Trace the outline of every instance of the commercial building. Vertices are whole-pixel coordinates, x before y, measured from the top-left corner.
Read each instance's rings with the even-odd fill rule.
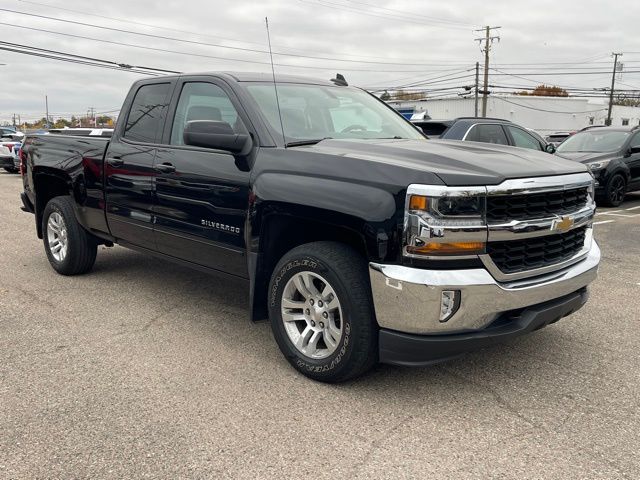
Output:
[[[604,125],[608,108],[608,100],[601,98],[563,97],[545,97],[495,94],[489,97],[487,103],[487,116],[506,119],[544,134],[560,131],[574,131],[590,125]],[[450,119],[466,116],[474,116],[475,109],[474,98],[451,97],[434,99],[399,101],[394,100],[386,102],[408,118],[414,113],[426,112],[432,119]],[[612,126],[640,125],[640,107],[619,106],[614,105],[612,111]],[[481,112],[481,97],[478,102],[478,111]]]

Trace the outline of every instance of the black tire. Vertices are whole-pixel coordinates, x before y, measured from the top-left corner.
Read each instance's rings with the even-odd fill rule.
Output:
[[[603,205],[609,207],[618,207],[624,200],[627,186],[625,177],[621,173],[616,173],[610,177],[606,185],[603,200]]]
[[[63,275],[76,275],[85,273],[91,270],[95,262],[97,253],[97,241],[77,222],[73,208],[73,200],[69,197],[56,197],[49,201],[44,210],[42,223],[43,239],[46,254],[51,265],[57,272]],[[66,239],[67,249],[66,254],[62,260],[56,259],[51,249],[47,228],[49,219],[56,212],[62,217],[66,231]]]
[[[376,323],[366,260],[356,251],[347,245],[335,242],[316,242],[299,246],[288,252],[278,263],[272,275],[269,287],[269,315],[274,336],[281,351],[295,369],[314,380],[331,383],[344,381],[362,375],[374,366],[378,359],[378,327]],[[308,272],[323,277],[330,285],[338,298],[342,314],[341,322],[342,334],[332,354],[325,358],[317,359],[305,355],[296,348],[285,328],[281,306],[285,289],[289,281],[299,272]]]
[[[5,171],[7,171],[9,173],[18,173],[19,170],[13,167],[3,167]]]

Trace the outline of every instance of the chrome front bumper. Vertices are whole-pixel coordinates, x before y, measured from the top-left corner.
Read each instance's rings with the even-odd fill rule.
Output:
[[[370,277],[377,321],[380,327],[401,332],[429,335],[460,333],[480,330],[488,326],[502,313],[546,302],[572,293],[586,286],[596,278],[601,251],[594,240],[586,257],[582,260],[561,270],[527,279],[500,283],[486,269],[447,270],[427,270],[394,265],[370,263]],[[442,290],[459,290],[461,297],[459,310],[444,323],[439,320]]]

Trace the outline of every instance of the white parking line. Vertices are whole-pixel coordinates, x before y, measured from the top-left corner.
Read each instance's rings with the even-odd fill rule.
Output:
[[[625,211],[623,210],[611,210],[613,211],[597,212],[596,215],[607,215],[615,213]]]
[[[603,220],[605,221],[594,222],[593,225],[596,225],[610,223],[615,222],[615,220]]]
[[[614,213],[611,214],[611,216],[621,217],[628,218],[632,218],[640,216],[640,214],[633,214],[629,215]]]
[[[636,207],[627,208],[626,210],[630,211],[633,210],[640,209],[640,206],[634,206]]]

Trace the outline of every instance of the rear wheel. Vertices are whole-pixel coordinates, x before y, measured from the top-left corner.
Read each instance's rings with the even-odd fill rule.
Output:
[[[43,216],[43,240],[46,253],[51,266],[59,273],[65,275],[75,275],[89,272],[94,265],[97,253],[97,242],[83,228],[77,221],[73,209],[73,204],[70,197],[55,197],[46,204]]]
[[[375,321],[366,262],[358,253],[347,245],[331,242],[316,242],[294,248],[280,260],[271,278],[269,294],[269,315],[274,336],[283,354],[294,368],[312,379],[327,382],[338,382],[353,378],[366,372],[377,362],[377,326]]]
[[[625,197],[626,191],[626,181],[624,176],[618,173],[613,175],[609,180],[605,188],[604,203],[605,206],[616,207],[622,203]]]
[[[7,171],[9,173],[18,173],[19,170],[17,168],[11,167],[3,167],[5,171]]]

